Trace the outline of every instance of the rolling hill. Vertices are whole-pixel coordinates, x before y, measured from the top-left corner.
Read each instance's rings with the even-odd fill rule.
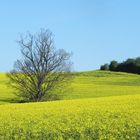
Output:
[[[60,99],[71,99],[90,98],[101,97],[110,96],[129,95],[139,94],[140,92],[140,75],[131,74],[125,73],[116,72],[102,71],[91,71],[87,72],[76,72],[72,74],[76,76],[75,77],[73,80],[71,87],[67,89],[66,90],[65,92],[60,94]],[[9,87],[8,86],[8,80],[5,73],[0,73],[0,104],[6,103],[10,103],[17,102],[18,100],[18,98],[11,92],[15,92]]]
[[[14,102],[18,102],[18,98],[12,93],[14,91],[6,86],[8,80],[3,72],[0,75],[0,139],[3,140],[9,139],[12,140],[40,140],[38,139],[47,140],[70,140],[68,139],[75,140],[97,140],[101,139],[106,140],[122,140],[126,139],[135,140],[139,140],[140,138],[140,76],[132,74],[96,71],[92,71],[88,72],[77,72],[72,74],[75,75],[71,86],[72,90],[66,89],[67,92],[60,94],[60,101],[52,101],[36,103],[11,103]]]

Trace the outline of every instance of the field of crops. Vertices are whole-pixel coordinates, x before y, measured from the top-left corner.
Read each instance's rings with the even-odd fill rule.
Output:
[[[38,103],[12,103],[18,101],[18,99],[13,93],[12,95],[13,90],[6,86],[7,81],[8,81],[4,73],[0,75],[0,105],[0,126],[0,140],[38,140],[42,139],[46,140],[80,140],[96,140],[100,139],[107,140],[140,140],[140,76],[138,75],[122,73],[105,72],[97,71],[92,71],[90,72],[74,73],[75,77],[73,81],[71,86],[72,90],[65,90],[68,91],[60,95],[61,101],[54,101]]]
[[[122,140],[127,139],[136,140],[140,140],[140,95],[125,95],[127,96],[109,97],[104,97],[92,99],[67,100],[62,101],[58,101],[43,103],[18,104],[0,105],[0,139],[4,139],[8,140],[15,139],[20,139],[18,140],[24,139],[26,140],[31,139],[35,140],[42,139],[48,139],[52,140],[63,139],[81,139],[85,140],[89,139],[107,139],[114,140],[112,139]]]

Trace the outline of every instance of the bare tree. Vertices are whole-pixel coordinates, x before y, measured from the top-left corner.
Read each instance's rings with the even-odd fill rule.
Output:
[[[37,34],[33,35],[29,33],[26,37],[21,37],[18,42],[19,46],[20,44],[22,57],[21,59],[16,61],[13,70],[7,74],[10,80],[10,85],[14,88],[15,88],[17,92],[15,93],[17,94],[27,101],[41,101],[46,97],[48,97],[48,101],[52,93],[53,89],[54,90],[63,88],[63,84],[67,84],[66,83],[70,77],[70,73],[71,63],[69,59],[71,55],[64,50],[62,49],[57,50],[54,46],[53,36],[51,32],[48,30],[43,29]]]

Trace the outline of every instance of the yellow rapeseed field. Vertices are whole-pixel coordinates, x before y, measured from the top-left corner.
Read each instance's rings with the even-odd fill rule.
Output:
[[[48,140],[55,140],[72,139],[79,140],[77,139],[88,140],[96,140],[100,139],[113,140],[122,140],[126,139],[133,140],[140,140],[140,95],[125,95],[123,96],[101,97],[100,98],[90,99],[69,100],[38,103],[14,104],[0,105],[0,140],[31,140],[37,140],[41,139]]]
[[[66,89],[64,93],[58,95],[62,101],[56,101],[37,103],[14,103],[19,101],[19,98],[13,94],[14,90],[7,86],[8,80],[5,73],[0,73],[0,105],[0,126],[0,140],[140,140],[140,76],[133,74],[98,71],[91,71],[89,72],[76,72],[72,74],[75,75],[70,89]]]

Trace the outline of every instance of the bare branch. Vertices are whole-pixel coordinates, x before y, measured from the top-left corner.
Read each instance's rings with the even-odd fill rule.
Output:
[[[63,82],[67,83],[66,82],[66,79],[70,78],[69,74],[68,73],[70,70],[71,64],[69,60],[70,56],[70,54],[66,52],[66,51],[62,49],[60,50],[56,50],[54,46],[53,38],[53,34],[48,30],[42,29],[39,34],[33,35],[29,33],[25,38],[21,36],[20,40],[18,42],[21,48],[21,53],[22,57],[21,60],[17,60],[15,63],[13,71],[7,74],[10,80],[11,86],[15,88],[17,91],[19,96],[23,97],[26,101],[41,101],[49,94],[60,85],[62,86]]]

